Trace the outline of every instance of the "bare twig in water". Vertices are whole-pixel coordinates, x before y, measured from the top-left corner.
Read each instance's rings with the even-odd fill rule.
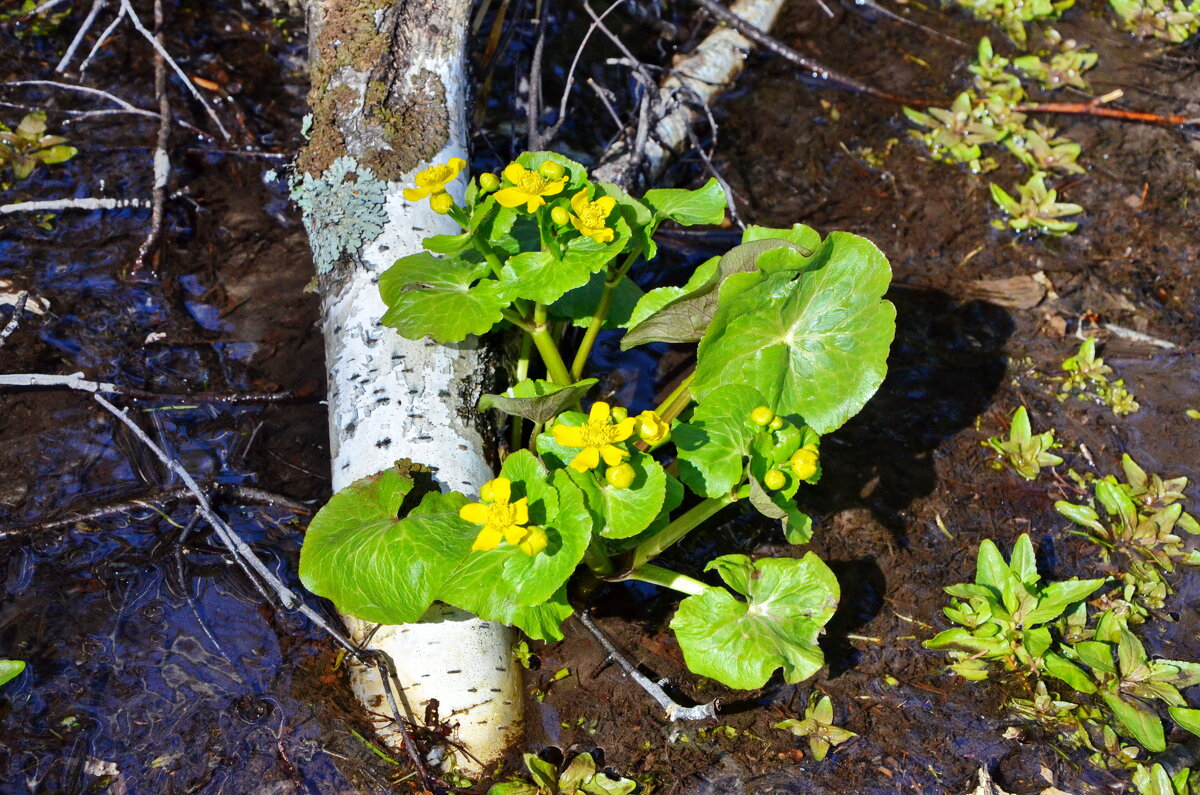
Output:
[[[381,658],[385,658],[389,675],[384,677],[385,691],[404,744],[415,767],[424,782],[431,783],[435,781],[429,774],[416,751],[392,692],[395,681],[394,666],[387,655],[377,650],[362,650],[348,638],[333,628],[325,618],[290,589],[255,555],[253,551],[212,508],[206,496],[189,472],[180,464],[164,452],[124,411],[117,408],[98,393],[92,397],[120,422],[172,472],[182,481],[195,498],[201,514],[233,556],[234,560],[258,590],[266,596],[266,589],[270,589],[284,609],[295,610],[306,617],[359,660],[372,662],[383,673]]]
[[[55,72],[62,73],[66,71],[78,48],[94,23],[99,13],[106,4],[108,0],[94,0],[89,12],[63,56],[55,68]]]
[[[152,211],[149,232],[139,248],[134,265],[140,269],[160,237],[163,221],[166,192],[170,171],[170,163],[168,147],[170,133],[171,115],[167,85],[166,65],[162,54],[164,41],[162,0],[155,0],[154,11],[155,37],[159,46],[155,54],[155,91],[158,102],[159,124],[153,161]]]
[[[12,204],[0,205],[0,215],[22,212],[41,212],[45,211],[56,212],[67,210],[84,210],[89,211],[114,209],[145,208],[151,207],[151,202],[141,199],[98,198],[75,198],[69,199],[17,202]]]
[[[8,337],[12,335],[17,329],[19,325],[30,294],[26,291],[21,291],[18,295],[13,305],[13,312],[11,317],[5,326],[0,332],[0,346],[3,346]]]
[[[1194,125],[1200,123],[1200,118],[1169,114],[1159,114],[1146,112],[1132,111],[1106,107],[1096,103],[1036,103],[1016,106],[1013,111],[1027,113],[1048,113],[1091,116],[1164,126]]]
[[[155,112],[138,108],[120,97],[108,91],[87,86],[57,81],[45,80],[18,80],[1,83],[0,87],[42,87],[70,91],[98,96],[115,104],[125,113],[144,116],[157,119],[160,115]],[[97,113],[101,111],[84,111],[84,113]]]
[[[603,19],[625,2],[627,0],[615,0],[612,4],[595,18],[585,33],[576,51],[568,71],[564,89],[560,100],[557,117],[553,125],[542,135],[541,139],[544,143],[553,141],[565,121],[569,99],[573,88],[576,70],[582,54],[589,40]],[[619,119],[618,126],[623,126]]]
[[[69,375],[23,374],[0,374],[0,387],[23,388],[65,388],[84,392],[120,395],[138,400],[207,403],[250,403],[283,402],[295,399],[295,394],[290,391],[275,393],[235,393],[225,394],[208,392],[186,393],[158,393],[126,387],[110,383],[87,380],[81,372]]]
[[[660,683],[655,683],[641,673],[634,665],[621,655],[614,645],[597,627],[585,611],[580,611],[575,615],[582,625],[593,635],[615,662],[666,711],[668,719],[672,721],[687,720],[716,719],[717,715],[716,711],[718,700],[692,707],[685,707],[677,703],[665,692]]]
[[[165,506],[178,502],[192,499],[192,493],[187,487],[182,486],[150,492],[138,497],[105,504],[85,511],[74,511],[63,517],[38,523],[0,527],[0,542],[66,530],[80,523],[103,521],[141,510],[156,510],[156,506]],[[211,483],[202,486],[206,493],[235,500],[242,504],[257,504],[286,509],[295,513],[311,515],[311,508],[288,497],[252,487],[222,483]]]
[[[1109,323],[1105,323],[1101,326],[1115,336],[1131,341],[1150,345],[1162,348],[1168,350],[1178,349],[1178,345],[1170,341],[1152,336],[1141,332],[1114,324]]]

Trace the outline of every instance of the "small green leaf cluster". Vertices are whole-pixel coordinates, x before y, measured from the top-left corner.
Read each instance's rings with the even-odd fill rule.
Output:
[[[1056,502],[1055,507],[1063,515],[1084,529],[1083,535],[1099,545],[1103,561],[1116,565],[1125,588],[1123,598],[1129,605],[1131,620],[1140,620],[1148,610],[1161,609],[1171,591],[1165,576],[1174,571],[1175,564],[1200,565],[1200,552],[1187,550],[1176,530],[1181,529],[1192,535],[1200,534],[1200,525],[1194,517],[1183,510],[1183,492],[1188,482],[1186,477],[1164,479],[1157,475],[1149,475],[1127,454],[1122,459],[1124,483],[1111,475],[1093,482],[1093,495],[1086,503]]]
[[[829,696],[814,691],[810,696],[808,705],[803,719],[787,719],[775,724],[774,728],[786,730],[798,737],[807,737],[810,750],[815,761],[823,761],[831,748],[848,741],[859,735],[835,725],[832,702]]]
[[[616,778],[609,776],[606,772],[597,770],[596,762],[590,753],[584,752],[577,755],[561,768],[532,753],[524,753],[524,761],[529,774],[529,781],[515,780],[493,785],[488,791],[488,795],[630,795],[638,786],[634,780],[622,777]]]
[[[35,111],[26,115],[14,130],[0,122],[0,171],[10,168],[16,181],[29,177],[39,164],[46,165],[58,164],[69,160],[79,153],[75,147],[68,145],[66,137],[47,134],[46,112]]]
[[[1141,407],[1126,387],[1123,379],[1110,380],[1109,376],[1113,373],[1112,368],[1105,364],[1103,359],[1096,356],[1096,338],[1088,337],[1082,343],[1077,353],[1063,360],[1061,368],[1069,374],[1061,380],[1058,397],[1061,403],[1071,396],[1108,406],[1116,416],[1122,417],[1138,411]]]
[[[1055,466],[1063,462],[1062,458],[1050,452],[1057,447],[1053,430],[1033,435],[1027,410],[1022,406],[1015,410],[1011,420],[1009,440],[1002,440],[998,437],[992,437],[981,443],[993,450],[1000,457],[994,465],[998,470],[1006,462],[1024,479],[1031,481],[1036,479],[1041,468]]]
[[[1059,219],[1083,211],[1079,205],[1057,202],[1057,193],[1045,184],[1050,173],[1079,174],[1084,170],[1077,162],[1081,146],[1037,121],[1027,121],[1026,115],[1017,109],[1029,99],[1020,79],[1010,69],[1040,80],[1048,90],[1082,82],[1081,73],[1095,64],[1097,55],[1083,52],[1072,40],[1065,41],[1053,30],[1046,37],[1059,46],[1059,52],[1009,59],[995,52],[988,37],[980,40],[976,61],[969,66],[976,87],[958,94],[950,109],[930,108],[927,113],[904,107],[906,117],[925,131],[911,133],[926,145],[935,160],[967,164],[972,173],[985,173],[999,167],[994,157],[984,155],[984,146],[1000,145],[1031,172],[1025,183],[1015,187],[1016,198],[995,183],[989,185],[993,200],[1010,218],[993,222],[996,227],[1060,236],[1074,230],[1077,224]]]
[[[1200,29],[1200,0],[1186,3],[1181,0],[1108,0],[1124,29],[1142,38],[1154,37],[1176,44],[1186,41]]]
[[[976,19],[996,23],[1018,47],[1025,48],[1027,41],[1025,23],[1059,18],[1062,13],[1074,5],[1074,0],[983,0],[956,0],[957,4],[971,12]]]
[[[628,276],[634,261],[656,255],[655,233],[661,223],[717,223],[724,216],[725,197],[715,180],[698,190],[652,190],[637,200],[612,185],[590,180],[584,166],[554,153],[522,154],[499,175],[485,174],[472,181],[459,205],[446,188],[467,164],[458,158],[420,172],[405,195],[457,220],[462,234],[427,238],[424,251],[401,259],[379,279],[386,323],[406,337],[452,342],[493,330],[521,335],[513,385],[502,393],[483,396],[478,407],[512,417],[512,449],[494,479],[482,485],[477,498],[419,488],[412,467],[400,467],[357,482],[335,495],[312,521],[301,553],[301,581],[351,615],[388,624],[414,621],[436,600],[521,629],[534,639],[557,639],[572,608],[566,597],[568,582],[581,563],[601,581],[639,580],[685,593],[671,624],[690,670],[736,688],[761,688],[778,668],[790,684],[812,676],[824,662],[817,640],[836,608],[840,590],[832,571],[816,555],[756,559],[724,554],[707,565],[728,587],[715,586],[653,564],[655,558],[719,511],[739,501],[780,522],[789,542],[808,542],[813,523],[794,503],[800,488],[821,478],[820,439],[856,414],[882,382],[894,327],[895,308],[882,298],[890,282],[890,266],[874,244],[855,235],[750,226],[734,248],[699,265],[685,284],[643,292]],[[660,342],[697,344],[696,367],[657,408],[634,415],[599,399],[580,409],[598,380],[581,377],[593,344],[602,328],[623,330],[622,348]],[[545,373],[533,372],[535,348]],[[572,357],[562,351],[578,338]]]
[[[1100,767],[1133,768],[1140,749],[1122,743],[1120,737],[1132,738],[1146,750],[1157,753],[1166,749],[1163,722],[1153,702],[1162,702],[1176,723],[1186,729],[1200,728],[1200,710],[1190,710],[1180,690],[1200,684],[1200,663],[1152,658],[1129,626],[1128,614],[1111,607],[1089,617],[1087,599],[1107,582],[1103,579],[1072,580],[1041,584],[1030,538],[1023,534],[1015,545],[1011,560],[1006,563],[993,543],[985,539],[979,550],[975,583],[955,585],[946,589],[954,598],[944,612],[958,627],[946,630],[924,644],[931,649],[948,649],[954,671],[973,681],[988,678],[993,663],[1024,675],[1030,684],[1031,697],[1011,699],[1008,710],[1015,717],[1061,735],[1068,745],[1089,750],[1092,763]],[[1048,688],[1046,679],[1058,680],[1080,696],[1075,699],[1063,699]]]

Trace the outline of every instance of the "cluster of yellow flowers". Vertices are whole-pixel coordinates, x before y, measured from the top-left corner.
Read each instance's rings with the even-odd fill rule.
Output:
[[[819,451],[815,443],[810,442],[794,452],[787,463],[798,480],[806,480],[815,475],[818,469]],[[780,430],[786,421],[767,406],[758,406],[750,412],[749,418],[756,425],[773,430]],[[771,469],[765,473],[763,485],[772,490],[784,488],[787,484],[787,478],[780,469]]]
[[[569,178],[561,164],[548,159],[534,171],[514,162],[503,168],[503,183],[495,174],[485,173],[479,177],[479,187],[484,194],[495,190],[495,201],[502,207],[512,209],[524,206],[526,212],[534,213],[547,204],[546,197],[555,197],[564,190]],[[583,235],[601,243],[611,242],[616,234],[606,221],[617,205],[614,198],[605,195],[591,201],[588,187],[584,187],[570,198],[569,207],[558,205],[551,207],[551,219],[560,226],[571,225]],[[441,214],[450,213],[456,205],[446,189],[446,184],[456,179],[466,164],[461,158],[451,158],[447,163],[434,165],[415,175],[416,187],[403,190],[406,200],[417,202],[429,196],[431,209]]]
[[[669,436],[671,425],[650,409],[635,417],[629,417],[624,409],[611,407],[607,402],[599,401],[592,405],[587,420],[581,426],[553,425],[552,433],[556,443],[564,447],[582,448],[569,464],[571,468],[581,473],[595,469],[603,459],[607,467],[604,479],[614,488],[629,488],[636,477],[635,469],[624,461],[631,455],[629,451],[617,445],[630,439],[635,433],[651,447],[665,442]],[[532,556],[547,547],[545,529],[529,524],[527,497],[511,502],[511,481],[501,477],[488,482],[480,491],[481,502],[468,504],[460,510],[460,518],[483,526],[472,548],[476,550],[494,550],[503,540]]]

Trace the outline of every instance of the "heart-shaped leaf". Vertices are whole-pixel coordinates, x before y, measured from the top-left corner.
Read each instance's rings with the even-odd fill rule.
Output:
[[[527,379],[519,382],[502,394],[483,394],[478,405],[479,410],[497,409],[509,415],[522,417],[540,423],[547,422],[577,403],[599,380],[591,378],[563,387],[541,379]]]
[[[483,335],[502,319],[502,312],[512,300],[501,283],[486,277],[489,265],[460,258],[441,258],[427,252],[421,252],[401,259],[380,276],[379,287],[384,303],[389,307],[380,321],[385,325],[394,328],[404,337],[416,340],[430,335],[439,342],[460,342],[470,334]]]

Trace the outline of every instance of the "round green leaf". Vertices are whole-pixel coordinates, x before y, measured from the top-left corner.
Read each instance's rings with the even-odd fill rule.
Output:
[[[706,497],[722,497],[740,482],[745,470],[745,457],[749,454],[752,441],[760,430],[749,418],[753,409],[767,402],[755,388],[741,385],[731,385],[712,390],[700,401],[688,423],[677,423],[672,431],[672,439],[677,447],[680,479],[695,492]]]
[[[416,340],[430,335],[439,342],[460,342],[470,334],[480,335],[488,331],[501,320],[503,311],[512,299],[501,283],[486,277],[489,265],[458,258],[439,258],[427,252],[421,252],[401,259],[381,275],[379,285],[381,296],[389,308],[381,319],[384,325],[394,328],[404,337]]]
[[[886,359],[894,333],[895,308],[882,298],[892,275],[886,257],[868,240],[846,233],[834,232],[823,242],[805,271],[779,271],[721,303],[721,312],[701,342],[692,394],[701,399],[718,388],[731,383],[755,386],[766,398],[766,404],[782,414],[798,414],[821,435],[833,431],[858,412],[881,384],[886,372]]]
[[[753,576],[737,577],[725,571],[720,559],[711,563],[730,585],[745,590],[748,601],[736,600],[729,592],[718,587],[684,599],[671,623],[689,668],[694,672],[717,680],[733,688],[748,689],[762,687],[777,668],[783,668],[785,682],[795,683],[811,677],[825,662],[816,641],[835,611],[840,593],[838,583],[830,568],[812,552],[801,559],[769,558],[755,562]]]

